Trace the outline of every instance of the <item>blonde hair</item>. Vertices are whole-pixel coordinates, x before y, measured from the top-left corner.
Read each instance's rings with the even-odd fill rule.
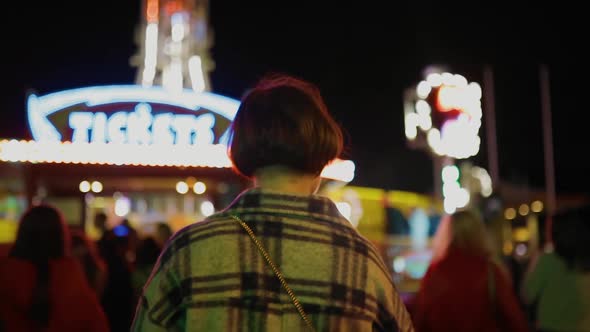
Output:
[[[450,247],[460,248],[469,252],[480,255],[487,258],[493,258],[495,252],[491,238],[480,214],[475,211],[469,210],[461,210],[450,216],[443,217],[434,237],[433,242],[433,259],[436,260],[443,258]]]

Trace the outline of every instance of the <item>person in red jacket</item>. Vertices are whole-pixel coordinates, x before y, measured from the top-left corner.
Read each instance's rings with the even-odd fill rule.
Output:
[[[529,331],[528,323],[517,298],[507,271],[495,257],[492,243],[482,220],[477,213],[470,211],[459,211],[441,222],[435,238],[432,263],[429,267],[423,279],[418,293],[413,303],[412,315],[417,332],[444,331],[464,332]]]
[[[109,330],[107,321],[96,296],[88,284],[81,266],[76,260],[70,257],[70,242],[69,231],[59,211],[50,206],[42,205],[33,207],[24,214],[20,222],[16,240],[7,257],[0,259],[0,331],[42,331],[46,332],[61,331],[80,331],[101,332]]]

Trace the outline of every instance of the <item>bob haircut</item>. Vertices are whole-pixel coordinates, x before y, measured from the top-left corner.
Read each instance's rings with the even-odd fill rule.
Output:
[[[245,95],[230,128],[230,136],[229,155],[237,172],[246,177],[250,178],[261,168],[280,165],[305,174],[319,175],[325,166],[341,154],[343,146],[343,137],[341,129],[330,115],[317,87],[310,83],[287,75],[272,75],[264,78],[251,90]]]

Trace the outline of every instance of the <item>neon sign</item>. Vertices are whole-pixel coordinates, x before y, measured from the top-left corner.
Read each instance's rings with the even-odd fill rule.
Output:
[[[230,168],[232,164],[227,155],[228,129],[239,107],[239,101],[219,95],[205,92],[197,93],[191,90],[185,90],[180,93],[171,93],[161,87],[143,87],[136,85],[90,87],[63,91],[42,96],[32,95],[28,96],[27,111],[30,128],[34,141],[0,140],[0,161],[17,162],[117,165]],[[355,165],[352,161],[337,159],[325,167],[320,176],[349,183],[354,177]]]
[[[405,111],[405,134],[409,141],[426,142],[431,151],[439,155],[443,155],[458,159],[464,159],[476,155],[479,151],[481,140],[479,136],[479,130],[481,126],[482,111],[481,106],[481,87],[475,82],[468,83],[465,77],[457,74],[443,73],[432,73],[417,85],[416,90],[406,98],[404,107]]]
[[[199,116],[189,115],[177,115],[170,113],[165,113],[154,116],[151,112],[151,105],[144,103],[138,103],[133,112],[118,111],[109,117],[104,113],[74,112],[69,115],[69,125],[73,130],[72,141],[86,143],[90,140],[94,143],[107,143],[156,144],[181,144],[185,145],[212,144],[214,140],[213,127],[216,119],[210,114],[204,114]]]
[[[191,145],[221,143],[227,143],[226,131],[220,132],[219,139],[215,142],[215,132],[216,118],[224,118],[227,124],[233,120],[239,106],[239,101],[212,93],[196,93],[190,90],[185,90],[180,93],[171,93],[160,87],[152,87],[146,88],[134,85],[127,86],[98,86],[64,91],[43,96],[31,95],[28,99],[28,116],[31,133],[36,141],[61,141],[105,143],[152,144],[164,144]],[[69,112],[66,131],[56,127],[49,118],[60,112]],[[69,139],[64,137],[70,130],[72,133]]]

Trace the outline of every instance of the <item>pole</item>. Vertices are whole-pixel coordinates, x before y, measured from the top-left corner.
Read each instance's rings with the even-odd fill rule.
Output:
[[[546,65],[541,65],[539,74],[540,78],[541,106],[542,111],[543,129],[544,156],[545,172],[546,202],[546,211],[545,234],[546,242],[550,245],[552,242],[551,232],[552,226],[552,218],[556,208],[555,177],[554,165],[553,146],[552,124],[551,111],[550,89],[549,72]]]
[[[442,157],[438,156],[433,153],[432,156],[433,166],[433,170],[434,196],[435,200],[443,202],[442,201],[443,197],[442,192],[442,173],[441,175],[443,165],[442,164]]]
[[[499,172],[499,167],[497,147],[496,120],[495,117],[495,104],[494,81],[493,72],[490,66],[485,66],[483,74],[483,86],[485,107],[484,111],[486,126],[486,135],[488,159],[488,165],[494,190],[498,187],[500,179]]]

